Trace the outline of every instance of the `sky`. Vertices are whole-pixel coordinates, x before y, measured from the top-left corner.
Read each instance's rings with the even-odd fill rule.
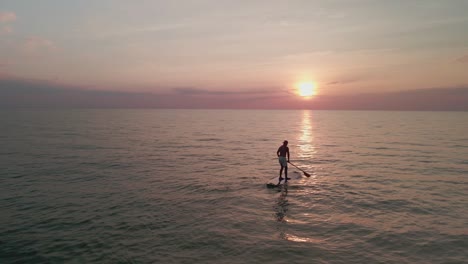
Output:
[[[399,110],[468,110],[468,15],[468,0],[395,0],[391,1],[349,0],[298,1],[254,0],[245,1],[203,0],[168,1],[142,0],[126,1],[122,0],[78,1],[49,0],[33,1],[1,0],[0,8],[0,106],[55,106],[63,104],[64,100],[77,107],[244,108],[376,109],[380,107]],[[314,88],[314,97],[299,97],[297,89],[299,83],[311,83]]]

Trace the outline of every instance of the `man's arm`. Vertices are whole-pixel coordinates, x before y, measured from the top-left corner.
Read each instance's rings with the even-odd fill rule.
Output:
[[[287,160],[289,163],[290,156],[289,147],[287,150]]]
[[[279,149],[278,147],[277,153],[278,158],[280,155],[280,151],[281,147]]]

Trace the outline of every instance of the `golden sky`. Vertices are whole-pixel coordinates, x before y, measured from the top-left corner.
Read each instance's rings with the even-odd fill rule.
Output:
[[[247,92],[264,91],[294,93],[299,82],[312,82],[318,95],[338,95],[400,91],[425,88],[450,88],[468,85],[468,15],[468,1],[404,0],[386,1],[345,0],[315,1],[231,1],[216,0],[182,1],[125,1],[121,0],[91,1],[27,1],[3,0],[0,6],[0,78],[35,80],[80,88],[132,92],[169,93],[182,89],[187,89],[215,93]]]

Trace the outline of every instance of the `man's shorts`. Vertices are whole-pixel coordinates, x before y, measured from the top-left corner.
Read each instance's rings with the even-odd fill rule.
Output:
[[[281,166],[286,167],[287,167],[287,161],[286,157],[279,156],[278,158],[279,162],[281,165]]]

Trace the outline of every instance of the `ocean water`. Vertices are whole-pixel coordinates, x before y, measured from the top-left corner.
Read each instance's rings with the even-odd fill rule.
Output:
[[[4,110],[0,112],[0,263],[468,263],[468,112],[283,111],[235,110]],[[275,152],[285,138],[289,141],[292,162],[312,176],[307,177],[290,165],[289,174],[301,177],[280,188],[266,188],[265,183],[278,174],[279,166]]]

